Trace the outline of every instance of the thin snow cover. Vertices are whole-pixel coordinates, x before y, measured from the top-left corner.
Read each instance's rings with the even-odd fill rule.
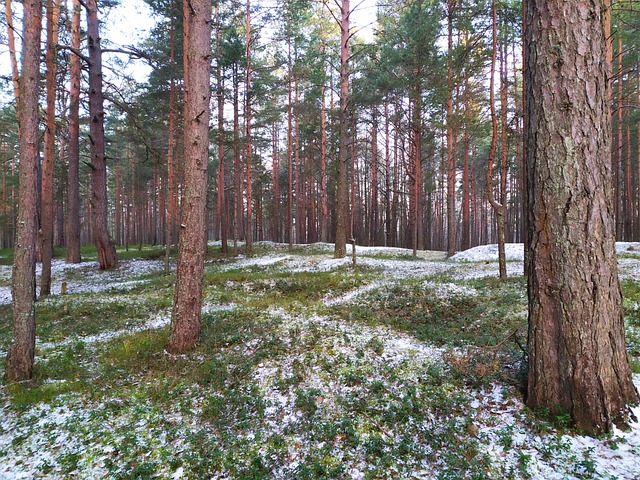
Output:
[[[631,254],[640,255],[640,242],[616,242],[616,254]]]
[[[490,390],[478,391],[471,406],[480,417],[478,438],[485,444],[485,451],[491,458],[493,463],[504,467],[520,465],[525,458],[531,480],[575,480],[585,478],[597,478],[637,480],[640,476],[640,421],[634,421],[626,432],[615,429],[609,437],[596,438],[578,435],[565,435],[553,436],[541,435],[526,428],[524,405],[511,394],[505,395],[504,386],[494,385]],[[636,388],[640,388],[640,375],[634,375],[633,380]],[[632,408],[636,418],[640,420],[640,405]],[[573,465],[573,471],[569,473],[564,469],[568,465]]]
[[[11,287],[0,287],[0,304],[10,304],[12,301],[12,292]]]
[[[471,248],[467,250],[459,252],[449,258],[450,260],[456,262],[467,262],[498,261],[498,244],[490,244],[488,245],[483,245]],[[507,261],[523,261],[524,257],[524,245],[521,243],[507,243],[505,246],[505,255]]]
[[[383,385],[383,402],[404,397],[408,386],[419,384],[430,367],[447,368],[445,351],[392,328],[342,320],[299,307],[292,311],[274,307],[261,312],[261,318],[274,322],[275,333],[283,343],[281,352],[260,361],[249,374],[261,393],[266,413],[257,431],[246,431],[248,441],[260,438],[281,437],[286,459],[271,472],[272,478],[294,478],[298,467],[309,453],[320,448],[305,431],[305,413],[298,407],[300,392],[314,392],[318,417],[328,424],[350,414],[349,401],[367,390],[340,380],[352,370],[367,376],[363,381]],[[118,448],[133,440],[143,451],[136,460],[141,464],[156,452],[185,452],[194,447],[188,439],[203,426],[203,395],[196,385],[183,385],[174,407],[161,407],[149,401],[143,388],[132,398],[119,389],[94,401],[77,393],[55,397],[50,403],[39,403],[22,412],[12,407],[7,391],[0,386],[0,479],[61,478],[106,478],[114,473],[113,462],[125,469],[131,458],[121,455]],[[496,384],[484,389],[464,387],[467,411],[449,412],[451,421],[461,426],[471,418],[477,430],[477,447],[500,472],[511,472],[512,478],[529,478],[533,480],[599,478],[640,479],[640,422],[634,422],[628,432],[615,431],[610,437],[598,439],[549,431],[540,434],[518,394],[508,387]],[[365,293],[403,279],[414,278],[440,298],[477,295],[474,287],[427,278],[441,272],[453,279],[497,275],[496,261],[478,252],[469,263],[442,261],[429,254],[418,260],[406,260],[409,250],[357,247],[357,265],[380,271],[376,280],[335,297],[328,293],[322,304],[348,304],[358,302]],[[54,265],[54,284],[66,278],[70,286],[89,292],[109,292],[145,282],[149,275],[162,270],[162,261],[127,261],[114,272],[100,272],[94,262],[71,267],[56,261]],[[207,268],[229,270],[256,266],[274,271],[334,271],[350,267],[351,258],[333,259],[327,243],[304,254],[275,253],[211,264]],[[169,321],[168,311],[155,312],[142,325],[80,338],[89,348],[119,335],[165,327]],[[346,478],[362,479],[374,473],[359,449],[346,458],[338,436],[332,455],[344,465]],[[171,466],[166,461],[155,474],[159,478],[190,478],[189,463]],[[386,452],[401,464],[405,460],[395,448],[406,424],[398,424],[397,428],[383,433],[393,449]],[[413,472],[413,478],[436,479],[443,464],[426,462]],[[631,256],[618,262],[629,278],[640,278],[640,260]],[[367,441],[366,428],[377,430],[374,420],[363,414],[358,420],[362,440]],[[235,309],[236,304],[204,303],[203,313]],[[239,345],[240,353],[252,355],[261,340],[256,338]],[[437,417],[425,415],[423,429],[435,432],[440,426]],[[64,339],[56,343],[38,344],[40,351],[66,345],[73,339]],[[125,300],[118,292],[103,296],[105,302]],[[510,275],[521,271],[522,262],[510,261]],[[417,436],[414,445],[426,451],[430,446]],[[78,461],[74,471],[64,471],[65,462]],[[298,385],[285,381],[302,371]],[[52,297],[50,308],[58,308],[62,300]],[[5,278],[7,268],[0,268],[0,282]],[[640,375],[634,375],[634,383],[640,389]],[[395,259],[374,258],[378,255],[400,257]],[[233,478],[229,472],[213,478]],[[640,420],[640,405],[633,410]]]
[[[337,297],[329,296],[323,300],[323,304],[328,306],[342,304],[347,303],[364,294],[370,291],[379,288],[384,284],[381,282],[374,282],[372,283],[346,293]]]
[[[240,255],[233,261],[226,263],[221,267],[221,271],[226,271],[254,267],[264,267],[273,265],[284,261],[291,257],[291,255],[287,255],[271,254],[273,255],[245,257],[244,255]]]

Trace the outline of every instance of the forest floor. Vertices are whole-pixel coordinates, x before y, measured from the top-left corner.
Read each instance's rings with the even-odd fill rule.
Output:
[[[53,262],[53,295],[37,302],[37,342],[35,380],[29,385],[0,386],[0,478],[110,478],[319,479],[323,478],[516,479],[640,479],[640,423],[634,422],[630,430],[593,440],[573,430],[568,416],[529,411],[522,403],[526,336],[526,298],[521,245],[509,245],[508,281],[498,282],[495,246],[478,247],[447,260],[441,252],[420,252],[417,259],[404,249],[357,247],[357,264],[354,269],[351,258],[333,260],[331,244],[295,246],[258,242],[252,255],[222,256],[218,244],[210,245],[204,275],[203,331],[200,346],[191,354],[175,356],[165,352],[175,276],[163,272],[163,247],[119,250],[120,268],[109,272],[98,271],[94,252],[84,251],[85,263],[67,266],[60,258]],[[640,244],[617,244],[628,340],[636,386],[640,388]],[[0,253],[0,343],[0,377],[11,336],[10,251]],[[59,295],[62,282],[67,282],[67,295]]]

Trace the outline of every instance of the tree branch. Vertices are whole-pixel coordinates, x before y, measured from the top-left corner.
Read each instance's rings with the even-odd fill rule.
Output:
[[[77,49],[67,45],[58,45],[55,47],[59,50],[66,50],[71,52],[80,58],[85,62],[88,64],[89,62],[89,58],[83,54],[80,50]]]

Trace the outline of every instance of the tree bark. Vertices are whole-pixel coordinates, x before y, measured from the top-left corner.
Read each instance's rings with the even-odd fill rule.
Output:
[[[339,153],[337,173],[336,208],[336,225],[334,258],[344,258],[346,254],[348,211],[347,165],[349,158],[348,144],[349,140],[348,124],[349,120],[348,104],[349,84],[349,71],[348,67],[349,55],[349,39],[350,5],[349,0],[342,0],[340,30],[341,28],[341,39],[340,50],[341,54],[340,71],[340,100]]]
[[[377,105],[372,107],[371,145],[371,179],[370,202],[369,240],[369,245],[379,245],[380,222],[378,184],[378,168],[379,164],[378,151],[378,114]]]
[[[225,202],[225,176],[224,147],[224,87],[221,62],[222,53],[220,43],[221,17],[220,19],[219,5],[216,5],[216,38],[217,66],[216,70],[217,90],[218,133],[217,131],[219,165],[218,166],[218,215],[220,223],[221,250],[224,255],[228,252],[228,217],[226,213]]]
[[[293,184],[293,104],[292,100],[293,70],[293,65],[291,51],[291,37],[288,40],[288,94],[287,117],[287,145],[288,167],[288,206],[287,237],[290,251],[292,250],[294,241],[293,208],[294,197],[293,192],[294,187]]]
[[[329,239],[329,212],[327,190],[327,144],[326,97],[325,93],[326,87],[324,77],[320,88],[321,102],[321,118],[320,160],[320,240],[327,243]],[[324,42],[323,44],[323,57],[324,55]]]
[[[246,61],[245,110],[245,128],[246,138],[245,155],[246,159],[247,217],[245,237],[245,249],[246,253],[251,253],[253,229],[252,226],[252,204],[253,200],[252,187],[252,155],[251,132],[251,27],[250,0],[247,0],[246,5]]]
[[[40,222],[40,230],[42,261],[42,268],[40,288],[40,296],[44,297],[51,293],[51,265],[53,253],[54,213],[54,172],[56,129],[55,119],[57,63],[56,59],[59,27],[58,27],[60,7],[58,0],[46,0],[46,16],[47,20],[46,35],[47,39],[46,46],[46,101],[47,105],[46,116],[46,126],[44,134],[44,155],[42,167],[42,187],[41,192],[42,198]]]
[[[493,168],[495,160],[496,152],[498,129],[498,125],[495,104],[495,95],[494,91],[495,85],[495,72],[497,49],[497,32],[496,5],[495,0],[492,1],[492,55],[490,77],[490,105],[492,129],[491,143],[487,168],[486,172],[487,188],[487,197],[496,217],[498,250],[499,270],[499,277],[504,280],[507,276],[506,266],[505,243],[505,199],[500,203],[495,200],[493,189]],[[506,164],[501,170],[501,188],[506,189]],[[503,149],[506,149],[506,141],[503,140]],[[501,97],[503,92],[501,83]],[[505,131],[502,135],[506,135]]]
[[[455,209],[456,201],[455,197],[456,189],[456,153],[453,147],[453,95],[454,89],[452,57],[453,53],[453,13],[456,0],[448,0],[447,18],[448,20],[448,49],[447,72],[447,84],[448,88],[446,125],[447,147],[447,255],[450,256],[454,255],[456,250],[456,220]]]
[[[34,360],[36,327],[35,308],[35,276],[37,229],[37,218],[36,203],[39,152],[38,147],[38,86],[42,13],[42,6],[39,0],[24,0],[23,7],[22,72],[19,83],[20,90],[19,129],[20,152],[18,214],[12,282],[13,318],[13,338],[6,360],[5,380],[9,382],[23,381],[31,379]]]
[[[81,77],[81,58],[77,55],[72,55],[70,59],[70,75],[68,143],[67,213],[66,252],[66,263],[81,263],[80,244],[80,200],[79,159],[80,155],[79,132],[80,85]],[[80,51],[81,35],[81,6],[79,0],[73,0],[73,7],[71,33],[71,44],[76,51]]]
[[[622,42],[621,36],[618,40],[617,71],[617,106],[616,110],[617,124],[617,133],[615,147],[616,165],[615,182],[614,187],[617,193],[616,198],[616,237],[619,241],[625,239],[624,224],[624,196],[627,192],[624,191],[623,184],[623,118],[623,93],[622,88],[623,82],[622,59],[623,61]]]
[[[117,267],[117,260],[115,247],[109,235],[107,223],[108,219],[107,208],[107,174],[105,148],[103,97],[102,88],[102,61],[101,40],[99,35],[98,12],[96,0],[87,0],[86,4],[87,12],[87,32],[89,51],[89,106],[90,128],[91,159],[92,192],[91,197],[92,209],[93,239],[97,248],[99,265],[101,269],[110,269]]]
[[[234,166],[234,198],[235,202],[234,227],[234,253],[237,252],[237,242],[242,239],[242,229],[244,212],[243,203],[243,187],[244,169],[242,160],[240,155],[239,122],[239,90],[238,67],[235,63],[232,67],[233,71],[232,75],[233,89],[233,100],[234,130],[233,134],[234,138],[233,144]]]
[[[469,173],[469,155],[470,143],[469,132],[470,122],[469,81],[468,77],[465,78],[464,99],[464,115],[465,119],[464,138],[463,178],[462,179],[463,194],[462,199],[462,229],[461,250],[466,250],[470,248],[470,220],[469,216],[470,202],[469,182],[470,177]]]
[[[185,15],[188,19],[189,36],[185,38],[185,51],[189,74],[185,84],[187,99],[185,107],[184,138],[185,160],[185,190],[181,218],[182,231],[180,235],[175,293],[169,342],[167,346],[168,351],[173,353],[184,352],[195,347],[199,339],[201,324],[202,288],[206,239],[203,233],[206,229],[206,194],[207,190],[208,136],[210,109],[210,79],[209,75],[211,47],[210,43],[212,23],[212,3],[206,0],[190,0],[185,7]]]
[[[10,60],[12,69],[12,81],[16,103],[16,111],[19,111],[20,97],[20,74],[18,68],[15,41],[12,7],[11,6],[11,0],[5,0],[5,11],[7,27],[7,41],[9,49]]]
[[[167,152],[167,205],[167,217],[165,226],[166,230],[165,237],[165,271],[168,272],[170,268],[170,259],[171,245],[178,242],[178,174],[176,166],[175,151],[175,120],[176,112],[175,106],[176,88],[175,81],[172,77],[170,81],[169,102],[169,108]],[[172,18],[170,28],[170,62],[172,66],[175,65],[175,33],[174,22]]]
[[[632,382],[623,327],[623,316],[615,253],[615,226],[611,163],[611,143],[606,82],[611,69],[606,57],[605,19],[602,2],[547,0],[527,0],[526,32],[527,56],[527,162],[529,167],[530,249],[528,288],[529,302],[529,365],[527,405],[532,408],[546,408],[553,414],[569,412],[579,430],[596,435],[611,431],[614,425],[623,426],[629,419],[628,405],[639,402],[638,394]]]
[[[278,139],[276,122],[272,123],[272,181],[273,187],[272,210],[272,218],[271,222],[272,230],[272,241],[277,242],[281,241],[280,216],[280,199],[279,176],[280,172],[278,156]]]

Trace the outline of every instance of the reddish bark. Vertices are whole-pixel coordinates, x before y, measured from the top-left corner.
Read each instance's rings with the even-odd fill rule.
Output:
[[[626,350],[620,289],[616,266],[614,203],[611,178],[611,133],[609,127],[606,83],[610,73],[606,52],[604,2],[527,0],[527,162],[529,166],[530,221],[529,298],[529,367],[527,405],[532,408],[544,408],[553,414],[568,412],[579,429],[589,434],[600,434],[611,431],[614,425],[623,426],[629,419],[629,405],[640,401],[633,383]]]
[[[250,0],[247,0],[246,5],[246,73],[245,108],[246,145],[245,150],[246,169],[247,207],[247,221],[245,237],[245,249],[247,253],[251,253],[252,243],[252,209],[253,205],[252,182],[252,156],[251,133],[251,42],[251,29]]]
[[[456,183],[456,153],[453,147],[453,94],[454,90],[453,67],[453,13],[455,8],[456,0],[448,0],[447,6],[448,36],[448,52],[449,56],[447,62],[447,78],[448,94],[446,106],[447,116],[446,127],[447,149],[447,256],[455,255],[456,247],[456,216],[455,211],[456,201],[455,197]]]
[[[102,84],[102,61],[101,40],[99,35],[98,12],[96,0],[87,0],[86,4],[87,12],[87,31],[89,51],[89,106],[90,128],[92,189],[91,197],[92,213],[93,239],[97,248],[99,265],[101,269],[108,269],[117,267],[117,260],[115,247],[109,235],[107,224],[108,219],[107,208],[107,174],[105,150],[104,119]]]
[[[210,85],[209,71],[210,67],[212,6],[209,0],[190,0],[185,7],[185,15],[188,19],[188,37],[185,37],[185,55],[189,73],[185,83],[186,97],[184,131],[185,169],[185,187],[183,205],[181,213],[181,225],[182,231],[180,235],[175,292],[170,335],[167,349],[174,353],[186,351],[195,347],[198,343],[201,326],[202,286],[206,240],[203,233],[206,229],[206,207],[209,115]]]
[[[23,4],[22,71],[19,84],[20,92],[20,107],[18,115],[20,130],[20,155],[18,213],[12,281],[13,317],[13,339],[6,359],[5,380],[9,382],[25,381],[31,379],[34,360],[36,327],[35,308],[35,276],[37,229],[37,216],[36,205],[38,166],[39,155],[38,148],[38,87],[42,9],[41,1],[36,0],[25,0]]]
[[[217,139],[218,143],[218,190],[217,194],[218,206],[218,216],[220,223],[221,251],[226,254],[228,251],[228,217],[225,206],[225,165],[224,156],[225,152],[224,143],[224,87],[221,63],[220,34],[221,24],[219,7],[216,3],[216,51],[218,56],[216,72],[217,88],[217,103],[218,125]]]
[[[55,117],[57,64],[56,58],[58,38],[60,5],[57,0],[47,0],[46,7],[46,16],[47,20],[46,35],[47,36],[45,61],[46,65],[46,126],[44,134],[44,156],[42,166],[41,212],[40,219],[40,232],[42,259],[42,269],[40,289],[40,296],[44,297],[51,293],[51,265],[53,253],[54,218],[54,172],[56,129]]]
[[[342,0],[341,7],[341,18],[340,27],[341,31],[340,58],[340,101],[339,152],[337,173],[336,208],[336,224],[334,258],[344,258],[346,254],[348,211],[347,165],[349,158],[348,144],[349,140],[348,126],[349,118],[348,105],[349,83],[349,34],[350,4],[349,0]]]

